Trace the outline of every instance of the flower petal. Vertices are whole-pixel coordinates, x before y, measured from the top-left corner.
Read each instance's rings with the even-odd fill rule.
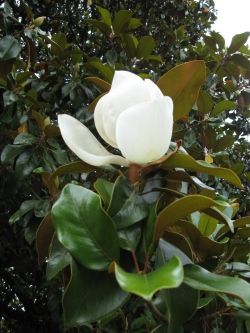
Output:
[[[172,133],[173,121],[173,103],[171,98],[164,95],[161,99],[150,101],[152,102],[142,103],[131,107],[120,115],[117,120],[117,126],[116,137],[118,146],[124,157],[133,163],[140,164],[151,162],[160,158],[166,153],[169,147]]]
[[[95,166],[99,166],[109,164],[114,164],[127,166],[129,162],[122,157],[118,155],[114,155],[108,152],[89,130],[88,128],[79,121],[73,117],[66,114],[62,114],[58,116],[58,124],[64,141],[69,148],[82,160],[90,164]]]
[[[107,142],[114,147],[117,147],[116,138],[116,122],[119,115],[127,109],[139,103],[146,102],[151,100],[149,85],[145,83],[145,81],[135,74],[123,71],[116,71],[115,73],[110,92],[104,96],[100,98],[97,104],[95,109],[94,116],[95,123],[97,130],[102,138]]]
[[[164,96],[160,89],[154,82],[149,79],[145,79],[145,81],[144,81],[148,88],[150,94],[151,100],[159,99],[163,97]]]

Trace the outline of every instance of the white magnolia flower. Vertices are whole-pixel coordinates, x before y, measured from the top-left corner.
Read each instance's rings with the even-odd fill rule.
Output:
[[[173,103],[171,98],[163,95],[159,88],[149,79],[144,80],[138,76],[132,73],[124,71],[116,71],[115,73],[110,91],[99,100],[94,111],[94,119],[96,128],[101,137],[111,146],[119,149],[124,157],[112,154],[106,150],[103,146],[89,130],[86,126],[71,116],[64,114],[58,116],[58,123],[63,139],[70,149],[82,160],[92,165],[99,166],[107,164],[115,164],[127,166],[130,164],[145,164],[156,160],[162,157],[167,151],[169,147],[172,133],[173,121]]]

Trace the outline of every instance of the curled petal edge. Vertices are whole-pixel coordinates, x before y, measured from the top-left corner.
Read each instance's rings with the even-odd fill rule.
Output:
[[[66,114],[62,114],[58,116],[58,123],[61,133],[63,139],[67,146],[82,160],[87,163],[91,165],[98,166],[113,164],[124,166],[128,166],[130,162],[121,156],[112,154],[106,150],[103,146],[89,130],[86,126],[72,116]]]

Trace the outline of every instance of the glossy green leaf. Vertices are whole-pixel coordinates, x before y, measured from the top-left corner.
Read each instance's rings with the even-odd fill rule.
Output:
[[[26,200],[24,201],[23,201],[20,207],[15,213],[10,216],[9,221],[10,224],[13,224],[20,220],[24,215],[30,211],[34,210],[35,207],[39,201],[40,200]]]
[[[108,206],[110,202],[114,185],[114,184],[104,179],[99,178],[94,184],[94,187],[96,191],[100,196],[103,201],[105,206]]]
[[[16,145],[31,145],[37,142],[38,140],[38,138],[33,135],[29,133],[21,133],[17,135],[13,143]]]
[[[110,26],[104,22],[94,19],[88,19],[87,18],[86,23],[90,23],[93,26],[97,28],[103,33],[107,35],[110,35],[112,32],[112,30]]]
[[[212,199],[207,197],[199,195],[189,195],[173,202],[164,208],[159,214],[156,223],[154,233],[154,240],[158,240],[163,234],[167,227],[173,225],[178,220],[184,218],[188,215],[196,211],[203,210],[216,204]]]
[[[104,92],[108,92],[110,90],[111,86],[111,84],[97,77],[86,77],[85,80],[94,84]]]
[[[18,56],[22,48],[18,41],[12,36],[8,35],[6,36],[4,36],[0,41],[0,60],[3,61],[4,61],[15,58]]]
[[[174,333],[183,332],[183,324],[194,315],[197,309],[198,305],[199,295],[199,291],[196,290],[183,283],[177,288],[167,290],[162,292],[167,305],[167,316],[169,320],[168,333]]]
[[[53,278],[65,268],[70,265],[71,261],[71,257],[69,253],[66,249],[58,240],[56,236],[54,236],[52,240],[51,245],[48,261],[47,260],[46,275],[47,279],[50,280]]]
[[[40,265],[47,257],[49,252],[49,248],[54,232],[54,231],[50,214],[49,214],[44,217],[37,230],[36,235],[36,248],[38,256],[38,261]]]
[[[15,145],[9,144],[5,146],[1,153],[1,162],[4,164],[10,162],[17,156],[23,152],[26,148],[27,145]]]
[[[234,144],[235,140],[233,136],[231,135],[225,135],[225,136],[221,138],[218,140],[213,148],[213,152],[218,152],[223,151],[227,148],[231,147]]]
[[[83,187],[72,184],[68,184],[64,188],[59,198],[52,208],[52,216],[53,222],[58,239],[78,262],[89,269],[98,270],[104,270],[108,268],[110,262],[119,260],[119,246],[117,234],[115,228],[111,219],[102,208],[100,197],[95,193]]]
[[[112,218],[116,224],[118,229],[130,226],[140,221],[147,216],[147,207],[144,201],[142,196],[139,195],[128,180],[126,177],[121,176],[117,178],[114,186],[111,199],[110,204],[108,208],[108,213]]]
[[[72,260],[71,267],[71,277],[63,298],[64,319],[66,327],[71,327],[80,326],[88,323],[95,322],[110,314],[125,303],[128,298],[128,294],[121,290],[116,281],[113,275],[105,272],[97,272],[89,270],[79,265]]]
[[[125,28],[128,26],[130,18],[131,18],[133,14],[131,11],[127,10],[120,10],[120,11],[116,13],[113,22],[113,29],[115,33],[116,34],[120,34],[118,33],[124,32]]]
[[[139,243],[141,236],[141,225],[136,225],[138,224],[122,229],[121,228],[118,232],[119,243],[121,248],[130,251],[135,251]]]
[[[101,16],[103,22],[110,26],[112,25],[112,21],[111,14],[108,10],[99,6],[97,8]]]
[[[199,93],[197,101],[198,111],[201,113],[205,114],[209,113],[213,106],[213,102],[211,97],[210,94],[203,90],[202,89]]]
[[[137,48],[136,57],[140,59],[140,58],[144,58],[148,56],[150,56],[154,49],[156,45],[154,38],[151,36],[143,36],[139,41]]]
[[[232,170],[224,168],[217,167],[204,161],[198,161],[193,159],[190,155],[181,153],[177,153],[172,156],[167,161],[163,163],[163,167],[166,168],[170,169],[177,168],[183,168],[192,171],[200,172],[209,174],[219,178],[222,178],[228,181],[239,188],[243,189],[243,187],[239,178]]]
[[[243,55],[239,53],[240,54],[236,53],[238,54],[233,54],[230,59],[237,65],[239,65],[244,68],[248,70],[250,70],[250,61]]]
[[[238,34],[233,37],[229,47],[227,51],[229,55],[239,50],[241,46],[243,46],[247,41],[250,35],[250,32],[243,32],[245,33]]]
[[[215,230],[217,226],[218,222],[218,220],[203,213],[201,213],[199,222],[198,227],[200,231],[204,236],[208,236],[212,235],[212,234]]]
[[[233,110],[237,108],[237,104],[235,102],[231,101],[223,100],[225,101],[220,101],[220,102],[216,104],[213,110],[210,114],[211,117],[215,117],[219,115],[221,112],[229,110]]]
[[[234,296],[240,298],[250,309],[250,284],[243,280],[237,277],[232,277],[224,276],[212,273],[197,265],[190,264],[184,267],[184,283],[195,289],[199,290],[230,294]]]
[[[177,256],[180,260],[181,261],[183,266],[192,263],[192,261],[189,256],[188,256],[180,249],[174,245],[164,239],[160,238],[156,252],[156,258],[155,263],[156,261],[156,267],[164,265],[167,262],[174,256]]]
[[[160,78],[157,83],[159,87],[162,91],[164,95],[170,96],[173,100],[174,104],[174,120],[178,120],[189,112],[196,101],[200,88],[205,80],[206,74],[205,69],[205,65],[204,61],[199,60],[195,60],[177,66],[173,68],[161,77]]]
[[[169,262],[162,266],[158,268],[154,271],[147,274],[138,274],[125,272],[124,270],[115,263],[115,275],[119,285],[122,289],[126,291],[137,295],[143,298],[148,301],[150,301],[156,292],[162,289],[175,288],[179,286],[182,282],[183,278],[183,267],[179,258],[173,257]]]
[[[136,50],[138,43],[138,39],[132,34],[124,33],[126,34],[121,34],[121,38],[123,42],[124,46],[125,49],[127,54],[130,58],[134,58],[136,55]]]
[[[88,173],[97,169],[97,167],[92,166],[82,161],[76,161],[59,167],[52,173],[51,178],[53,179],[64,174],[71,173]]]
[[[245,225],[250,225],[250,216],[247,216],[240,218],[234,221],[233,224],[235,229],[243,227],[247,226]],[[225,225],[220,228],[215,237],[216,239],[220,238],[226,234],[229,230],[229,229],[227,225]]]

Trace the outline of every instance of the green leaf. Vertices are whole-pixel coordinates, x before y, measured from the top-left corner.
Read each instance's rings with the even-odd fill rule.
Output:
[[[218,152],[223,151],[227,148],[232,146],[234,144],[235,140],[233,136],[231,135],[225,135],[225,136],[216,141],[216,143],[214,147],[213,148],[213,152]]]
[[[177,66],[173,68],[161,77],[160,78],[157,83],[159,87],[162,91],[164,95],[170,96],[173,100],[174,104],[174,120],[178,120],[189,112],[196,101],[200,88],[205,81],[206,74],[205,69],[205,65],[204,61],[199,60],[195,60]]]
[[[37,202],[40,200],[25,200],[27,201],[23,201],[19,209],[12,215],[11,216],[9,220],[9,223],[13,224],[20,220],[20,218],[30,211],[34,209],[37,204]]]
[[[149,56],[153,53],[152,52],[156,46],[156,44],[154,38],[151,36],[143,36],[139,41],[139,42],[137,46],[136,57],[140,59],[140,58],[144,58]]]
[[[137,295],[143,298],[148,301],[150,301],[156,292],[162,289],[175,288],[179,286],[182,282],[183,278],[183,267],[179,258],[173,257],[168,263],[162,266],[154,271],[147,274],[138,274],[125,272],[124,270],[115,263],[115,275],[119,285],[122,289],[126,291]]]
[[[199,291],[196,290],[183,283],[177,288],[168,290],[162,291],[163,297],[167,305],[167,316],[169,319],[168,333],[174,333],[183,332],[183,324],[194,315],[198,306],[199,296]]]
[[[196,160],[193,159],[190,155],[181,153],[177,153],[172,156],[167,161],[163,163],[163,167],[169,169],[178,168],[182,168],[187,169],[191,171],[194,171],[204,173],[215,176],[215,177],[222,178],[228,181],[239,188],[242,189],[243,187],[239,178],[232,170],[225,168],[217,167],[204,161]]]
[[[215,230],[217,226],[218,222],[219,221],[214,218],[207,215],[208,214],[201,213],[199,222],[198,227],[201,232],[204,236],[208,236],[212,235],[212,234]]]
[[[237,104],[235,102],[226,100],[223,100],[216,104],[214,108],[210,114],[211,117],[215,117],[219,115],[221,112],[235,109],[237,108]]]
[[[99,6],[97,6],[97,8],[101,16],[103,22],[107,24],[109,26],[111,26],[112,25],[112,21],[111,14],[108,10]]]
[[[196,211],[203,210],[216,204],[212,199],[207,197],[199,195],[189,195],[171,203],[162,210],[159,214],[155,225],[154,236],[155,241],[159,239],[163,234],[166,228],[173,225],[178,220],[184,218],[188,215]]]
[[[182,251],[177,247],[172,244],[161,238],[159,241],[156,253],[156,257],[155,261],[156,263],[156,267],[164,265],[167,262],[174,256],[177,256],[181,261],[183,266],[192,263],[192,260]]]
[[[39,264],[40,264],[45,261],[46,257],[48,256],[49,250],[49,246],[51,242],[54,232],[54,231],[50,214],[47,214],[43,219],[38,228],[36,234],[36,248],[38,256],[38,260]]]
[[[143,199],[136,191],[126,177],[119,176],[116,181],[113,188],[112,197],[108,209],[108,213],[112,218],[116,224],[118,229],[130,226],[140,221],[147,216],[147,207]]]
[[[92,271],[78,265],[72,259],[71,268],[71,278],[64,295],[63,300],[64,318],[66,327],[71,327],[80,326],[91,322],[95,322],[110,314],[124,304],[128,298],[128,294],[121,290],[114,278],[114,276],[105,272],[98,272]]]
[[[130,58],[134,58],[136,55],[136,51],[138,43],[138,39],[132,34],[124,33],[126,34],[121,34],[121,38],[123,42],[125,50],[127,54]]]
[[[53,179],[66,173],[88,173],[97,169],[97,167],[92,166],[82,161],[76,161],[59,167],[52,173],[51,178],[52,179]]]
[[[245,281],[237,277],[231,277],[219,275],[212,273],[197,265],[190,264],[184,267],[184,283],[195,289],[199,290],[230,294],[241,299],[250,309],[250,285]]]
[[[199,93],[197,101],[198,111],[201,113],[205,114],[209,113],[212,108],[213,104],[213,102],[211,96],[205,91],[201,90]]]
[[[121,229],[118,231],[119,243],[121,248],[130,251],[135,251],[139,243],[141,236],[141,226],[135,225],[130,226],[132,227],[126,227],[128,228]]]
[[[99,178],[94,184],[94,187],[96,191],[100,196],[103,201],[105,206],[108,206],[110,202],[114,184],[104,179]]]
[[[111,82],[114,74],[114,69],[107,65],[102,64],[98,59],[98,61],[94,59],[90,59],[87,64],[89,66],[93,68],[94,68],[100,72],[105,79],[109,82]]]
[[[248,70],[250,70],[250,62],[244,55],[240,54],[236,53],[238,54],[233,54],[230,59],[232,61],[237,65],[239,65],[244,68]]]
[[[102,208],[100,197],[95,193],[83,187],[72,184],[68,184],[64,188],[59,198],[52,208],[52,218],[56,233],[59,240],[76,260],[85,267],[95,270],[104,270],[108,268],[110,262],[119,260],[119,248],[118,237],[115,228],[111,219]]]
[[[18,41],[13,37],[9,35],[7,35],[0,40],[0,59],[1,61],[5,61],[11,59],[16,58],[19,54],[22,48]]]
[[[69,253],[63,245],[59,242],[57,237],[55,235],[52,240],[51,245],[48,261],[47,260],[46,275],[47,279],[50,280],[53,278],[66,267],[71,264],[71,257]]]
[[[33,135],[29,133],[21,133],[17,135],[14,141],[14,144],[19,145],[31,145],[37,142],[38,140],[38,138]]]
[[[127,10],[120,10],[120,11],[116,13],[114,18],[113,25],[113,29],[115,33],[116,34],[118,34],[125,31],[129,23],[129,21],[133,14],[131,11]]]
[[[1,156],[1,162],[4,164],[10,162],[17,156],[23,152],[26,148],[26,145],[15,145],[7,144],[2,151]]]
[[[110,90],[111,86],[111,84],[97,77],[86,77],[85,80],[95,84],[98,88],[102,89],[102,91],[107,92]]]
[[[230,45],[227,51],[229,55],[239,50],[247,41],[250,35],[250,32],[243,32],[245,33],[238,34],[234,36],[233,37]]]
[[[111,27],[107,24],[101,21],[94,19],[88,19],[87,18],[86,23],[89,23],[100,30],[103,33],[107,35],[110,35],[112,32]]]

